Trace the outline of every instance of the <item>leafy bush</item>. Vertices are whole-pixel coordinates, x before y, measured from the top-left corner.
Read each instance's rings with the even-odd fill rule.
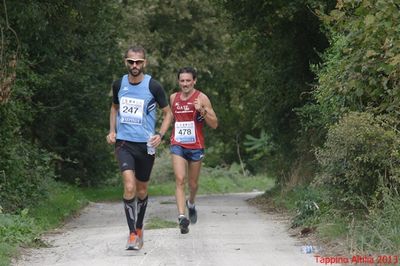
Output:
[[[54,171],[51,162],[52,158],[50,154],[44,151],[40,150],[26,142],[22,141],[19,145],[16,145],[6,152],[7,154],[2,153],[3,158],[7,160],[0,164],[1,173],[0,186],[0,193],[1,205],[6,212],[14,212],[32,205],[39,199],[45,198],[47,196],[48,188],[48,182],[54,175]]]
[[[321,104],[321,112],[333,120],[337,119],[344,113],[350,110],[355,111],[369,111],[376,114],[391,114],[397,117],[399,108],[400,63],[400,27],[394,22],[400,19],[399,5],[395,1],[374,0],[370,1],[338,1],[337,8],[328,15],[321,17],[330,31],[332,45],[323,56],[325,63],[317,72],[319,81],[319,85],[316,94],[317,101]]]
[[[398,164],[399,156],[397,148],[399,122],[398,118],[399,96],[399,81],[400,61],[399,52],[400,28],[393,23],[399,19],[399,6],[393,1],[373,0],[371,1],[338,1],[335,9],[328,15],[321,15],[330,35],[331,45],[323,55],[324,64],[316,67],[315,71],[318,76],[318,86],[314,94],[317,102],[316,107],[303,111],[309,118],[315,109],[319,109],[317,131],[325,135],[325,131],[329,128],[328,140],[324,147],[317,152],[318,159],[322,167],[322,175],[319,181],[330,184],[332,193],[338,193],[340,199],[354,206],[363,202],[368,205],[371,199],[380,197],[376,194],[380,183],[387,185],[398,186],[399,182]],[[368,112],[375,115],[385,116],[391,128],[383,125],[370,115],[354,114],[342,119],[343,115],[351,111],[358,112]]]
[[[15,244],[16,242],[20,243],[27,242],[34,236],[38,234],[38,228],[34,221],[34,219],[28,216],[28,212],[26,210],[21,212],[21,215],[0,214],[0,239],[7,243]]]
[[[1,119],[0,136],[0,207],[6,212],[16,212],[36,203],[40,199],[46,197],[48,190],[48,181],[54,177],[54,167],[52,163],[53,155],[40,149],[35,145],[23,139],[19,130],[20,118],[16,115],[23,110],[15,101],[6,105],[0,105],[0,115]]]
[[[6,266],[11,265],[11,257],[17,256],[17,246],[24,245],[32,242],[38,238],[39,232],[38,227],[33,218],[28,215],[28,210],[23,210],[20,215],[8,214],[4,214],[0,212],[0,266]]]
[[[296,202],[297,210],[296,216],[294,217],[292,222],[292,226],[298,226],[304,223],[305,220],[312,218],[318,215],[320,211],[318,204],[313,200],[311,199],[304,199],[304,200]]]
[[[330,187],[330,191],[335,191],[338,201],[336,202],[344,202],[353,207],[359,207],[363,204],[369,206],[372,201],[380,197],[379,188],[382,186],[387,186],[399,188],[400,182],[399,170],[400,164],[400,154],[398,149],[400,142],[400,138],[397,132],[390,128],[385,127],[372,115],[368,113],[364,113],[352,112],[345,116],[336,124],[329,129],[327,140],[323,147],[317,150],[316,155],[321,167],[321,172],[316,182]]]
[[[328,197],[329,195],[322,189],[317,189],[313,186],[307,185],[300,185],[284,192],[284,196],[283,197],[280,190],[278,194],[280,198],[274,196],[276,204],[294,212],[294,214],[291,223],[291,227],[306,226],[313,225],[317,224],[320,219],[322,215],[328,211],[328,206],[330,201]]]

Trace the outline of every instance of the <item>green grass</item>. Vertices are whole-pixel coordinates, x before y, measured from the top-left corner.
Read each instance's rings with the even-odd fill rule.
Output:
[[[381,203],[377,206],[369,211],[369,212],[365,217],[354,222],[351,227],[349,235],[351,236],[353,249],[360,253],[370,253],[379,255],[384,254],[395,254],[397,255],[400,249],[400,201],[399,194],[386,192]]]
[[[265,175],[247,176],[242,176],[241,167],[237,164],[233,164],[229,167],[220,167],[212,168],[208,167],[204,164],[201,170],[199,182],[199,194],[233,193],[236,192],[247,192],[255,190],[265,191],[270,189],[274,186],[275,180]],[[163,149],[158,154],[152,171],[148,189],[149,195],[154,196],[166,196],[175,194],[175,179],[171,163],[170,153],[168,149]],[[121,175],[117,173],[108,183],[108,185],[94,188],[87,188],[82,190],[88,200],[93,201],[114,201],[121,200],[123,192]]]
[[[340,215],[340,214],[336,215],[333,214],[329,215],[325,215],[318,224],[318,233],[319,235],[322,239],[331,240],[344,238],[348,233],[349,225],[349,219]]]
[[[78,189],[55,182],[51,184],[50,195],[48,199],[38,203],[29,209],[25,209],[19,214],[0,214],[0,265],[9,265],[11,257],[18,255],[18,246],[36,246],[44,244],[38,241],[40,234],[48,230],[57,226],[68,217],[79,210],[88,202],[83,195]]]
[[[41,229],[45,229],[44,230],[56,227],[63,221],[75,213],[84,206],[87,205],[88,201],[83,194],[80,189],[62,184],[59,184],[53,191],[48,200],[41,202],[36,206],[30,210],[31,216],[35,218]]]
[[[12,245],[10,245],[4,242],[0,242],[0,266],[6,266],[10,265],[10,261],[11,257],[15,256],[16,252],[16,247]]]
[[[272,197],[276,205],[281,208],[288,210],[292,217],[291,223],[293,227],[318,227],[319,236],[324,239],[332,239],[344,237],[348,230],[348,220],[343,212],[337,211],[329,205],[327,195],[323,190],[317,189],[311,186],[298,186],[289,191],[282,192],[277,188],[272,191],[267,196]]]
[[[121,184],[117,185],[86,188],[82,188],[82,191],[87,199],[94,202],[107,201],[115,201],[122,200],[123,188]],[[149,195],[156,196],[173,195],[174,191],[174,182],[168,182],[166,183],[158,184],[154,184],[150,183],[148,189]]]
[[[177,222],[168,221],[160,218],[158,217],[152,217],[146,221],[146,228],[144,229],[158,229],[169,228],[173,228],[177,227]]]
[[[306,227],[316,227],[317,236],[322,242],[339,249],[332,252],[342,252],[342,254],[396,254],[400,249],[400,199],[399,195],[388,190],[384,192],[382,200],[375,206],[370,206],[368,210],[361,210],[349,209],[345,207],[341,208],[337,206],[337,198],[329,196],[327,192],[321,187],[307,186],[298,186],[289,191],[283,191],[276,187],[272,191],[260,196],[273,202],[274,206],[288,211],[292,217],[292,225],[302,229]],[[314,208],[314,201],[319,208]],[[326,255],[336,255],[334,253]]]
[[[204,194],[233,193],[236,192],[248,192],[256,190],[263,191],[270,189],[274,186],[274,179],[261,175],[256,176],[251,176],[247,177],[239,176],[232,177],[226,176],[201,176],[199,183],[199,195]],[[115,185],[105,187],[93,188],[86,188],[82,190],[86,198],[91,201],[116,201],[122,199],[123,189],[121,184]],[[175,191],[175,181],[164,181],[163,183],[150,181],[148,188],[149,195],[154,196],[165,196],[174,195]]]

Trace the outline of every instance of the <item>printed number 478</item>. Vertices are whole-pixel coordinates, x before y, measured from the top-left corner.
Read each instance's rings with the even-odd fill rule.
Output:
[[[190,135],[191,133],[191,129],[180,129],[179,132],[180,135]]]

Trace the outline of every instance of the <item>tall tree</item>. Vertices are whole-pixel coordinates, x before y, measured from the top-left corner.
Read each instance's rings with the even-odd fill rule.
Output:
[[[254,129],[260,132],[263,128],[270,137],[270,141],[275,144],[268,147],[274,147],[273,154],[267,162],[272,170],[281,178],[289,176],[294,167],[306,168],[307,162],[313,162],[310,144],[307,140],[308,136],[301,134],[301,126],[295,109],[304,105],[308,102],[312,101],[311,94],[315,77],[310,68],[310,64],[321,62],[319,55],[328,45],[327,38],[321,30],[321,22],[313,10],[317,8],[333,8],[334,1],[309,1],[305,0],[285,1],[276,0],[274,1],[219,1],[229,12],[233,25],[237,30],[248,33],[243,35],[242,42],[247,43],[241,47],[250,55],[251,62],[247,61],[247,65],[252,65],[251,81],[245,80],[240,84],[242,88],[250,87],[248,99],[243,105],[243,109],[248,111],[247,118],[252,119]],[[238,69],[242,61],[235,67]]]
[[[118,23],[120,8],[118,4],[106,0],[98,1],[59,1],[55,2],[41,1],[7,1],[9,23],[18,36],[21,46],[21,55],[20,62],[30,70],[18,73],[18,86],[30,92],[26,97],[32,107],[32,116],[20,118],[25,122],[23,131],[26,138],[38,143],[44,148],[59,155],[58,169],[62,179],[80,183],[93,183],[105,176],[114,168],[108,148],[104,144],[104,135],[108,126],[107,122],[108,98],[110,79],[115,70],[119,53],[117,39],[119,32]]]

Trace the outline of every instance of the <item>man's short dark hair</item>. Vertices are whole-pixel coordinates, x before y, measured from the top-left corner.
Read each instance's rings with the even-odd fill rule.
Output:
[[[131,51],[137,53],[142,53],[143,55],[143,59],[147,58],[146,57],[146,53],[144,48],[140,45],[133,45],[131,46],[126,50],[125,54],[125,58],[127,58],[128,51],[129,52]]]
[[[180,78],[180,74],[184,73],[188,73],[192,74],[193,79],[196,80],[197,76],[197,74],[196,70],[192,67],[183,67],[179,69],[177,77],[178,77],[178,79]]]

